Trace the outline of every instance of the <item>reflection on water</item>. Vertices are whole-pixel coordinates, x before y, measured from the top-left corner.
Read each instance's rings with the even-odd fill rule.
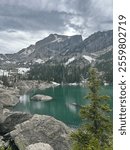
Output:
[[[54,116],[55,118],[60,120],[64,122],[69,125],[79,125],[81,122],[79,115],[79,112],[80,106],[86,104],[90,102],[88,100],[84,100],[84,96],[87,95],[88,91],[87,88],[78,86],[60,86],[51,88],[47,89],[43,91],[37,90],[33,90],[32,92],[20,96],[20,103],[15,106],[13,110],[17,110],[27,112],[34,114],[42,114]],[[44,94],[52,97],[54,98],[50,101],[45,102],[41,101],[31,101],[30,98],[36,94]],[[110,86],[106,87],[102,87],[101,92],[102,94],[109,95],[111,98],[112,99],[112,87]],[[112,109],[112,100],[109,103]]]
[[[33,105],[34,108],[39,109],[44,109],[44,104],[40,105],[42,104],[38,102],[38,103],[35,104],[35,106]]]
[[[25,94],[23,95],[21,95],[19,99],[20,103],[24,103],[22,104],[26,105],[26,103],[30,101],[30,99],[29,95]]]
[[[73,105],[69,103],[66,103],[66,107],[68,107],[71,112],[75,114],[76,112],[76,107]]]

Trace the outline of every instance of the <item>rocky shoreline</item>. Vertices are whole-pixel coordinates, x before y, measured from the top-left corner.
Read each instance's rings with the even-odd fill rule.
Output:
[[[8,106],[12,107],[19,103],[19,98],[20,92],[26,92],[35,88],[41,89],[45,89],[53,86],[53,87],[58,85],[55,84],[43,82],[33,81],[21,81],[15,85],[15,88],[9,88],[1,87],[0,90],[0,146],[4,146],[6,149],[9,145],[13,146],[13,150],[65,150],[69,150],[70,148],[70,142],[69,135],[71,131],[72,130],[68,127],[62,122],[50,116],[40,115],[32,115],[27,113],[19,112],[12,112],[11,110],[7,109]]]
[[[51,83],[46,82],[42,81],[32,80],[25,80],[17,82],[15,86],[22,92],[26,92],[33,89],[38,88],[36,89],[44,90],[44,89],[57,86],[57,84],[53,84],[53,82]]]
[[[7,107],[14,106],[19,102],[19,89],[14,88],[16,89],[12,88],[0,88],[0,103],[3,104],[3,107]]]
[[[20,95],[32,90],[33,89],[38,88],[36,89],[44,90],[44,89],[57,86],[57,84],[49,83],[46,82],[33,80],[34,81],[30,80],[23,80],[25,81],[20,81],[15,84],[14,88],[10,87],[6,88],[8,87],[1,86],[0,89],[0,103],[3,104],[3,107],[10,107],[15,106],[18,102],[19,104],[19,99]]]
[[[32,115],[27,113],[19,112],[11,112],[10,110],[4,109],[1,107],[0,111],[2,112],[2,118],[0,121],[0,146],[3,145],[6,147],[12,142],[18,150],[38,150],[36,147],[38,146],[40,150],[69,150],[70,148],[70,142],[69,135],[71,131],[72,130],[68,127],[62,122],[50,116],[42,115],[36,115],[38,114]]]

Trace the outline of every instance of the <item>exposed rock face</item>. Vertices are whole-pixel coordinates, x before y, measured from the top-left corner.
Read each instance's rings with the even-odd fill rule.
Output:
[[[48,101],[52,100],[52,97],[46,95],[42,95],[39,94],[35,95],[30,99],[33,100],[44,101]]]
[[[69,36],[59,35],[55,34],[51,34],[47,37],[35,43],[35,45],[31,45],[28,47],[16,53],[12,54],[5,54],[7,55],[0,54],[0,59],[1,57],[0,64],[1,68],[5,69],[6,68],[12,67],[16,68],[23,67],[28,68],[40,64],[47,66],[55,65],[59,64],[63,64],[67,66],[66,68],[71,71],[72,70],[68,68],[74,67],[76,66],[81,68],[82,69],[86,66],[92,65],[99,69],[100,71],[105,72],[104,77],[109,75],[106,73],[112,73],[112,64],[113,56],[112,58],[113,50],[113,32],[114,31],[110,30],[109,31],[97,32],[91,35],[84,40],[83,41],[81,35]]]
[[[2,59],[0,66],[2,66],[2,63],[3,65],[5,61],[10,60],[10,62],[15,61],[16,63],[14,64],[17,64],[17,62],[22,63],[26,62],[26,65],[28,65],[35,62],[35,60],[42,59],[43,61],[43,62],[50,59],[51,57],[69,49],[71,49],[77,45],[82,41],[82,36],[80,35],[69,36],[54,34],[50,34],[50,35],[42,40],[38,41],[35,45],[31,45],[28,47],[23,49],[16,53],[12,54],[5,54],[6,57],[5,58],[3,54],[0,54],[0,56]]]
[[[32,80],[34,81],[30,80],[24,80],[26,81],[22,80],[24,81],[19,81],[16,85],[18,88],[19,89],[22,91],[19,91],[24,93],[30,90],[37,88],[38,89],[43,89],[41,90],[52,87],[53,86],[58,86],[53,84],[54,83],[49,83],[41,81],[38,82],[37,80]]]
[[[0,147],[2,147],[5,143],[3,140],[3,138],[4,137],[0,136]]]
[[[5,134],[13,130],[14,130],[15,125],[19,124],[31,118],[33,116],[31,115],[26,113],[18,112],[10,112],[9,110],[9,113],[6,109],[6,111],[2,111],[6,113],[3,113],[1,122],[0,123],[0,134]]]
[[[35,52],[33,58],[35,55],[35,59],[37,57],[45,58],[43,59],[50,58],[52,56],[56,55],[69,49],[71,49],[75,47],[77,45],[82,41],[82,39],[81,35],[69,36],[60,35],[56,34],[50,34],[48,37],[42,40],[37,42],[35,46]]]
[[[19,91],[14,89],[0,89],[0,103],[4,104],[2,105],[6,107],[7,106],[12,106],[16,105],[19,101],[18,95]]]
[[[1,93],[0,95],[0,99],[1,103],[5,106],[12,106],[16,105],[19,101],[19,99],[15,96],[11,95],[7,93]]]
[[[97,52],[104,49],[105,48],[106,48],[112,45],[113,43],[113,31],[111,30],[107,31],[100,32],[100,31],[95,33],[91,35],[78,45],[75,49],[75,51],[79,51],[81,52],[85,51],[90,53],[95,52]]]
[[[41,143],[38,143],[32,144],[25,148],[27,149],[24,150],[54,150],[49,144],[43,143],[39,142]]]
[[[46,143],[47,143],[55,150],[68,150],[70,149],[69,136],[70,129],[63,123],[59,121],[52,117],[43,115],[35,115],[30,119],[20,124],[15,127],[16,129],[10,133],[11,136],[15,143],[19,149],[20,150],[25,150],[27,146],[31,145],[32,144],[41,142]]]

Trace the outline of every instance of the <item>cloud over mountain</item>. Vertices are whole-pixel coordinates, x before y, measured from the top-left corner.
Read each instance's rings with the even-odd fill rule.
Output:
[[[43,0],[31,0],[31,2],[27,0],[21,1],[23,0],[0,0],[0,36],[1,34],[0,41],[0,52],[2,53],[9,52],[13,52],[20,49],[32,42],[33,43],[38,40],[46,36],[51,33],[67,34],[68,35],[81,34],[85,37],[96,31],[101,30],[105,30],[112,29],[112,0],[105,0],[107,1],[100,0],[96,1],[96,0]]]

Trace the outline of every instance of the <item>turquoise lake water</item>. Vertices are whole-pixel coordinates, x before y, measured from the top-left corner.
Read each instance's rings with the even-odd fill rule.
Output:
[[[80,105],[83,105],[89,103],[89,101],[83,98],[86,96],[88,92],[88,90],[86,87],[76,86],[56,86],[58,87],[53,87],[43,90],[37,90],[35,89],[28,93],[24,95],[21,95],[20,99],[20,103],[16,105],[13,109],[14,110],[26,112],[28,112],[32,114],[41,114],[53,116],[57,119],[62,121],[68,125],[71,126],[78,126],[81,122],[81,118],[80,120],[79,113]],[[113,90],[112,86],[102,86],[100,91],[102,95],[109,95],[110,97],[110,101],[107,102],[109,103],[111,108],[113,107],[112,104],[113,99],[112,92],[113,94]],[[31,101],[30,98],[36,94],[44,94],[52,97],[54,98],[50,101],[45,102],[37,101]],[[76,106],[73,104],[77,104]]]

